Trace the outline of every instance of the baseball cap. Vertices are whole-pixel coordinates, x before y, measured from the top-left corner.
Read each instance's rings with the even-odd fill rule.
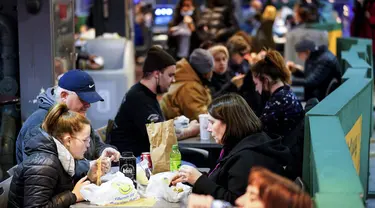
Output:
[[[95,89],[95,85],[94,81],[91,76],[87,73],[81,70],[77,70],[75,69],[67,72],[60,78],[58,82],[58,86],[64,89],[75,92],[78,96],[79,98],[88,103],[94,103],[100,101],[104,101],[104,99],[97,93]]]

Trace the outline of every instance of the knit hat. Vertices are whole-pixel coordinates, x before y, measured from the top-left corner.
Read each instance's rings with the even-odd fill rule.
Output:
[[[298,42],[295,46],[296,53],[297,52],[302,52],[311,51],[315,51],[316,47],[315,43],[313,41],[306,39],[302,39],[302,40]]]
[[[147,72],[160,71],[167,67],[174,65],[176,65],[176,63],[175,59],[159,46],[152,46],[147,53],[147,56],[144,62],[143,69],[143,73]]]
[[[190,64],[195,71],[201,74],[206,74],[212,71],[212,70],[214,66],[214,60],[212,55],[206,50],[198,48],[193,51],[190,56],[189,61]]]

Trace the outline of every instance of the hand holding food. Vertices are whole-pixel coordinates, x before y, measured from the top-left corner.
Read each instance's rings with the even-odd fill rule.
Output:
[[[111,161],[118,162],[120,157],[120,153],[115,149],[110,147],[104,149],[101,155],[101,157],[109,157]]]
[[[243,84],[244,79],[245,75],[246,74],[239,74],[232,78],[231,82],[239,89]]]
[[[111,162],[109,158],[107,157],[101,157],[95,161],[93,161],[93,163],[90,168],[87,175],[89,180],[92,182],[98,184],[96,185],[100,185],[100,177],[108,173],[111,167]]]
[[[181,166],[179,171],[177,175],[171,180],[171,184],[174,185],[175,185],[180,182],[186,182],[192,185],[196,184],[195,183],[202,174],[195,168],[191,166],[186,165],[182,165],[184,166]]]

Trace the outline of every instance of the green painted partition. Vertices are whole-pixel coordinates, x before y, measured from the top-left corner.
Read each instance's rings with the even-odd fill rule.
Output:
[[[344,83],[338,88],[307,113],[305,119],[305,136],[304,151],[303,178],[310,193],[314,197],[317,207],[364,207],[364,202],[367,197],[368,191],[369,167],[369,156],[370,138],[372,134],[373,121],[372,116],[373,107],[372,102],[373,89],[372,56],[372,41],[367,39],[343,38],[337,38],[337,55],[344,71],[343,79]]]
[[[367,66],[372,66],[373,61],[372,46],[372,40],[368,39],[352,38],[337,38],[337,57],[342,68],[342,74],[344,74],[347,69],[350,68],[356,68],[358,67],[363,68],[365,62],[369,65]]]
[[[303,178],[309,188],[310,192],[315,198],[320,207],[332,207],[330,206],[321,206],[326,203],[337,203],[334,207],[341,207],[338,198],[332,198],[332,201],[323,203],[320,199],[328,200],[330,194],[347,194],[351,196],[351,200],[341,197],[341,201],[358,204],[350,207],[363,207],[363,201],[359,199],[366,199],[368,187],[369,153],[369,146],[372,129],[372,94],[373,82],[371,78],[352,77],[346,81],[337,89],[307,113],[305,125],[305,136],[304,169]],[[349,149],[346,140],[346,136],[350,132],[356,132],[355,136],[360,132],[360,137],[353,138]],[[352,154],[358,154],[357,161],[359,174],[357,172],[352,158]],[[362,125],[355,125],[360,117],[362,118]],[[353,126],[359,127],[357,131],[351,131]]]
[[[343,80],[345,81],[349,79],[350,78],[356,77],[360,78],[364,78],[371,77],[370,72],[371,74],[371,70],[368,68],[348,68],[342,77]]]

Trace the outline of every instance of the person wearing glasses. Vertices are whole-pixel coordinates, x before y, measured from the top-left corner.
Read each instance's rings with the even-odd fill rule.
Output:
[[[91,76],[85,72],[80,70],[71,70],[62,75],[58,82],[58,86],[53,87],[48,89],[37,97],[38,109],[32,114],[28,118],[23,124],[16,141],[16,154],[17,164],[19,164],[28,157],[25,151],[25,144],[30,140],[32,140],[42,123],[48,111],[54,104],[61,103],[66,104],[69,110],[73,111],[85,116],[88,109],[90,108],[91,104],[100,101],[104,101],[102,97],[95,91],[95,84]],[[115,148],[102,142],[99,136],[95,132],[93,128],[91,128],[90,135],[90,144],[85,154],[85,157],[77,161],[75,166],[76,170],[75,172],[78,179],[86,174],[93,162],[89,162],[102,156],[111,158],[112,161],[118,161],[120,154]],[[92,181],[95,179],[88,178]]]
[[[90,123],[86,117],[80,113],[69,110],[66,104],[56,104],[47,114],[41,126],[32,138],[25,143],[25,151],[27,158],[17,166],[10,185],[8,207],[12,208],[27,207],[68,207],[73,204],[84,200],[80,192],[81,187],[91,182],[85,180],[89,177],[84,177],[77,181],[74,180],[75,170],[75,160],[79,160],[84,159],[84,154],[90,147],[90,140],[91,128]],[[95,161],[88,173],[92,178],[97,178],[97,161]],[[110,163],[106,162],[101,164],[102,175],[108,172],[110,168]]]

